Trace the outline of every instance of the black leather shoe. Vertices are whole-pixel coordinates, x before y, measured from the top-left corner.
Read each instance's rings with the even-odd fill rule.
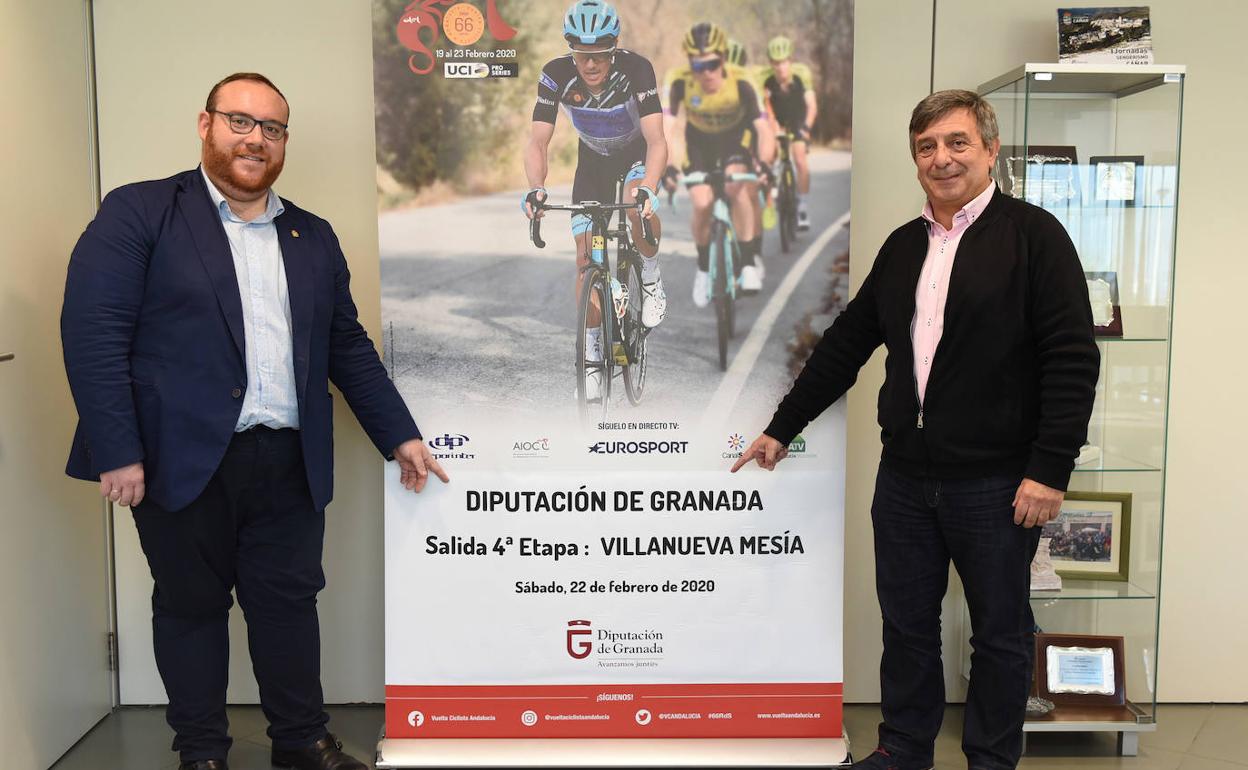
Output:
[[[179,770],[228,770],[228,766],[225,760],[211,759],[207,760],[199,760],[183,762],[179,766]]]
[[[271,764],[280,768],[292,768],[296,770],[367,770],[367,765],[346,754],[342,750],[343,744],[331,734],[327,734],[324,738],[309,746],[299,749],[271,749]]]

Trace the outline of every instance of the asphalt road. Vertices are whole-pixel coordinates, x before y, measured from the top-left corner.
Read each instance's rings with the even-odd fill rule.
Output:
[[[441,205],[388,212],[379,221],[384,345],[388,368],[408,401],[459,406],[479,417],[549,415],[552,409],[574,413],[574,253],[566,213],[551,212],[543,226],[546,249],[536,249],[528,239],[527,221],[519,211],[520,190]],[[649,368],[644,402],[635,407],[622,400],[611,414],[626,419],[684,419],[714,411],[769,410],[791,384],[789,347],[805,317],[812,315],[818,333],[840,309],[848,293],[848,275],[833,270],[833,260],[848,250],[850,155],[839,151],[812,154],[811,228],[783,255],[776,229],[764,234],[765,281],[762,293],[737,302],[737,335],[731,344],[729,376],[719,371],[713,308],[696,309],[690,296],[697,255],[689,229],[690,203],[682,191],[672,209],[662,200],[663,240],[659,261],[668,298],[667,318],[648,338]],[[567,202],[571,187],[551,188],[552,201]],[[842,298],[828,310],[824,298],[833,290]],[[612,396],[623,400],[623,386],[618,380]]]

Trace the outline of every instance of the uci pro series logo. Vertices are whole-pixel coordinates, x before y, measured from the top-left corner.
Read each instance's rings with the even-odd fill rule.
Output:
[[[447,78],[485,78],[489,76],[490,69],[488,64],[477,62],[444,62],[444,76]]]

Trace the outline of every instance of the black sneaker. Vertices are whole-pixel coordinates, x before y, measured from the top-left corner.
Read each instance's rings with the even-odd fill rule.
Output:
[[[932,765],[921,765],[907,764],[883,747],[877,747],[871,754],[851,765],[851,770],[933,770]]]

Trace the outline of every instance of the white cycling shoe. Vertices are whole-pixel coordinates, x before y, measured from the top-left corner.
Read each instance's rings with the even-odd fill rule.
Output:
[[[644,326],[649,329],[656,327],[662,322],[665,317],[667,300],[660,276],[654,282],[642,284],[642,304],[641,319]]]
[[[700,269],[696,271],[692,291],[692,299],[695,306],[699,308],[705,308],[709,303],[709,272]]]
[[[739,286],[742,293],[747,295],[759,293],[762,287],[762,282],[758,268],[751,264],[743,267],[739,279]]]
[[[797,229],[800,231],[808,231],[810,228],[810,223],[808,214],[805,208],[803,207],[797,211]]]
[[[585,380],[586,400],[588,402],[600,401],[602,398],[602,371],[598,368],[587,371]]]

